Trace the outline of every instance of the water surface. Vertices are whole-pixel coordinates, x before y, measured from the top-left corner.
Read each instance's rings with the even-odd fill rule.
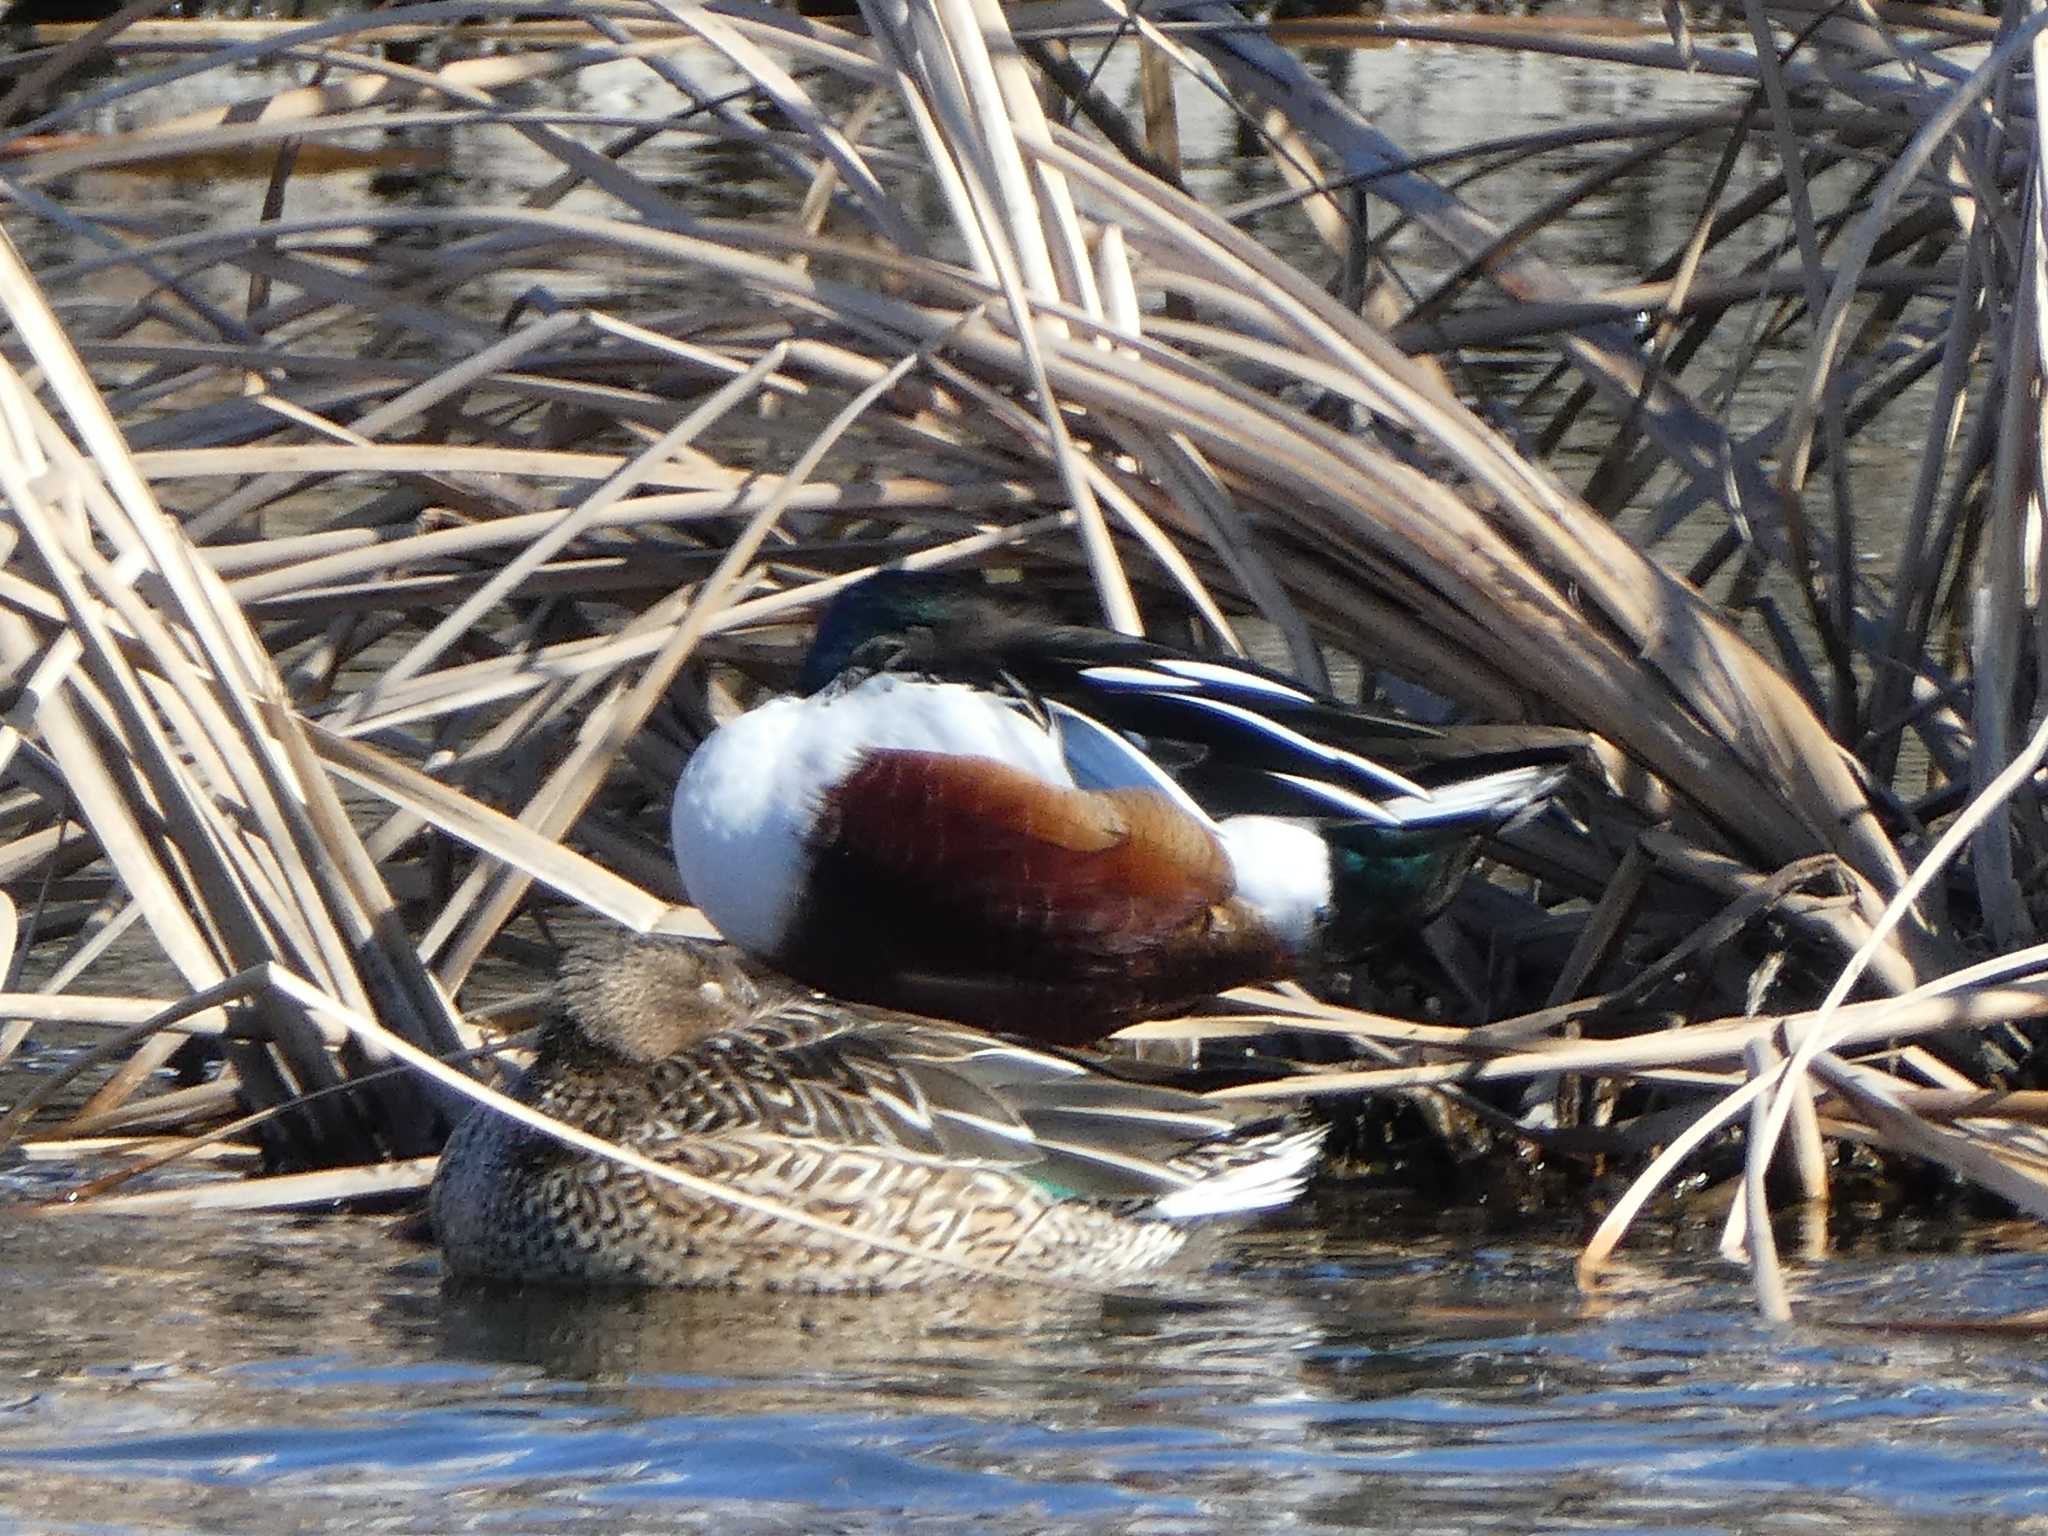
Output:
[[[1926,1324],[2048,1306],[2048,1263],[2032,1253],[1840,1257],[1802,1277],[1802,1323],[1779,1331],[1756,1322],[1741,1274],[1665,1238],[1595,1298],[1574,1291],[1567,1243],[1411,1232],[1382,1211],[1326,1198],[1317,1208],[1224,1240],[1212,1266],[1151,1295],[1103,1298],[967,1287],[931,1295],[809,1299],[710,1294],[601,1295],[444,1289],[438,1260],[387,1218],[5,1218],[0,1237],[9,1326],[0,1333],[0,1528],[35,1531],[888,1530],[1237,1532],[1276,1529],[1759,1531],[2048,1528],[2048,1361],[2030,1332],[1946,1332]]]

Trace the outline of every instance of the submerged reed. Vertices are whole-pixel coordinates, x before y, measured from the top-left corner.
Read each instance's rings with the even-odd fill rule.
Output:
[[[1876,1146],[1935,1161],[2037,1215],[2048,1211],[2032,1022],[2048,1011],[2042,956],[2041,657],[2039,202],[2030,69],[2040,17],[1988,22],[1896,4],[1854,22],[1789,3],[1755,6],[1747,44],[1457,18],[1256,24],[1221,2],[1130,12],[1114,0],[863,2],[856,16],[807,17],[742,0],[462,1],[236,25],[139,20],[41,33],[0,67],[2,248],[0,650],[12,701],[0,738],[0,886],[11,899],[0,1061],[59,1039],[102,1043],[11,1105],[0,1141],[119,1135],[154,1169],[182,1137],[258,1136],[284,1178],[200,1190],[207,1202],[324,1201],[417,1181],[471,1075],[422,1065],[479,1051],[458,1003],[543,977],[564,918],[688,930],[661,830],[668,789],[691,740],[758,690],[785,682],[810,609],[881,560],[1017,567],[1125,629],[1181,625],[1234,650],[1247,614],[1309,681],[1359,677],[1479,718],[1582,729],[1600,759],[1561,817],[1514,832],[1429,937],[1436,966],[1410,981],[1243,996],[1235,1014],[1142,1026],[1140,1036],[1323,1035],[1296,1075],[1226,1093],[1412,1096],[1479,1148],[1496,1131],[1640,1176],[1586,1252],[1589,1279],[1636,1210],[1724,1127],[1747,1127],[1728,1247],[1749,1249],[1767,1311],[1788,1306],[1768,1235],[1766,1171],[1782,1143],[1796,1199],[1826,1199],[1832,1148]],[[1729,80],[1725,103],[1649,121],[1589,120],[1414,158],[1289,49],[1441,37]],[[1605,290],[1542,255],[1609,183],[1704,148],[1719,159],[1687,238]],[[1228,206],[1183,169],[1176,110],[1214,101],[1271,164],[1270,195]],[[1849,455],[1911,431],[1923,437],[1891,553]],[[123,203],[123,177],[208,176],[205,223],[165,229]],[[1535,359],[1517,398],[1478,398],[1480,348]],[[170,1090],[159,1071],[199,1038],[219,1041],[220,1075]],[[1598,449],[1577,490],[1542,463],[1572,442]],[[1491,210],[1508,182],[1548,193],[1512,221]],[[372,175],[431,195],[368,201]]]

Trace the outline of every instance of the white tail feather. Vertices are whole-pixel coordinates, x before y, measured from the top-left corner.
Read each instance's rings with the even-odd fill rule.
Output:
[[[1426,800],[1403,797],[1380,802],[1380,809],[1405,826],[1421,827],[1470,819],[1487,818],[1500,822],[1508,821],[1547,797],[1567,774],[1565,769],[1552,763],[1509,769],[1437,787]]]
[[[1287,1205],[1298,1195],[1319,1152],[1326,1132],[1320,1127],[1303,1130],[1277,1143],[1263,1158],[1228,1168],[1153,1203],[1151,1215],[1174,1220],[1244,1213]]]

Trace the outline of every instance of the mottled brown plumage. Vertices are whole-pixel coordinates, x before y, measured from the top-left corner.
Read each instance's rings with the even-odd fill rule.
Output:
[[[658,1181],[479,1108],[451,1137],[431,1193],[431,1213],[451,1271],[467,1277],[571,1284],[708,1285],[828,1290],[905,1286],[992,1269],[1016,1277],[1105,1283],[1164,1263],[1185,1241],[1178,1217],[1262,1208],[1292,1198],[1318,1139],[1285,1118],[1118,1079],[1088,1065],[931,1020],[862,1012],[743,974],[717,951],[690,942],[644,938],[595,947],[569,963],[518,1098],[547,1114],[653,1159],[831,1224],[832,1232]]]

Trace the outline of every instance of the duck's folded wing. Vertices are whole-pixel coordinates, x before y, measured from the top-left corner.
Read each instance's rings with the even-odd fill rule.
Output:
[[[1207,763],[1189,772],[1188,780],[1222,816],[1249,813],[1365,823],[1387,834],[1442,832],[1453,837],[1482,834],[1502,826],[1546,800],[1568,776],[1568,767],[1555,763],[1538,763],[1440,780],[1438,786],[1419,794],[1365,794],[1326,779],[1298,773],[1243,769]]]
[[[674,1140],[730,1133],[761,1134],[792,1141],[897,1150],[917,1156],[1015,1165],[1036,1159],[1031,1128],[992,1085],[952,1069],[952,1062],[968,1051],[941,1039],[946,1034],[987,1041],[972,1031],[920,1026],[908,1035],[881,1020],[850,1013],[822,999],[791,998],[755,1019],[691,1046],[660,1064],[654,1075],[659,1111],[648,1118]]]
[[[1320,1145],[1322,1134],[1290,1114],[1256,1106],[1227,1104],[1172,1087],[1125,1080],[1072,1059],[945,1026],[908,1023],[892,1037],[887,1053],[892,1063],[923,1062],[927,1091],[941,1079],[975,1083],[996,1098],[1029,1132],[1031,1156],[1027,1171],[1037,1183],[1066,1197],[1109,1202],[1146,1202],[1161,1205],[1161,1214],[1182,1215],[1262,1208],[1291,1198]]]
[[[1320,695],[1284,673],[1244,658],[1193,655],[1155,642],[1092,628],[1016,624],[1000,631],[1003,664],[1029,687],[1089,709],[1088,700],[1140,697],[1196,697],[1234,704],[1289,720],[1315,736],[1327,732],[1350,739],[1428,738],[1433,728],[1395,716],[1376,713]]]
[[[1501,725],[1432,727],[1361,709],[1311,692],[1282,674],[1249,662],[1189,656],[1144,641],[1092,631],[1053,630],[1043,635],[1019,634],[1008,637],[1004,656],[1013,675],[1044,697],[1084,710],[1106,725],[1154,742],[1182,742],[1199,754],[1181,781],[1211,813],[1250,811],[1407,822],[1432,799],[1490,777],[1507,784],[1512,770],[1561,770],[1586,756],[1586,734],[1557,727]],[[1396,799],[1387,817],[1378,808],[1389,796]],[[1463,813],[1437,812],[1445,821]]]
[[[660,1118],[677,1151],[723,1138],[847,1149],[858,1154],[997,1168],[1024,1177],[1057,1198],[1130,1205],[1169,1219],[1254,1210],[1283,1203],[1297,1192],[1322,1138],[1290,1116],[1216,1102],[1170,1087],[1120,1080],[1070,1057],[1049,1053],[942,1022],[898,1016],[856,1016],[819,1002],[793,1004],[704,1042],[663,1064],[675,1087]],[[659,1158],[660,1144],[641,1147]]]

